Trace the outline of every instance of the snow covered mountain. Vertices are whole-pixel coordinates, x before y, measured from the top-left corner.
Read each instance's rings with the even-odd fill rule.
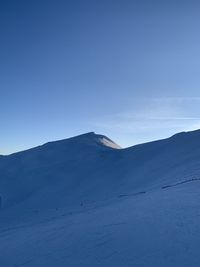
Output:
[[[166,139],[139,145],[124,149],[105,136],[93,133],[89,133],[68,139],[49,143],[26,151],[0,157],[0,194],[1,200],[0,223],[0,266],[7,267],[14,266],[47,267],[80,266],[92,267],[105,266],[139,267],[199,266],[200,262],[199,247],[200,241],[200,130],[180,133]]]

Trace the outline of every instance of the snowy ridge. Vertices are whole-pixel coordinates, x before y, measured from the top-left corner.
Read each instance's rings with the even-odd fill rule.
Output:
[[[106,136],[98,135],[93,132],[67,139],[50,143],[31,149],[0,158],[0,191],[1,201],[0,224],[0,265],[5,267],[16,266],[42,267],[67,266],[73,267],[83,266],[92,267],[96,266],[139,267],[198,266],[200,261],[199,251],[200,239],[200,219],[199,215],[200,205],[200,130],[191,132],[180,133],[166,139],[122,149]]]
[[[107,137],[103,135],[95,134],[94,132],[90,132],[88,133],[79,135],[71,138],[58,141],[50,142],[45,144],[45,146],[51,144],[58,144],[58,143],[63,145],[68,143],[84,144],[89,146],[90,145],[101,145],[107,147],[118,149],[122,148],[121,147]]]

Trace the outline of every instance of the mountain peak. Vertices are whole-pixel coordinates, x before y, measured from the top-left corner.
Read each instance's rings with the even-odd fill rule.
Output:
[[[121,147],[105,135],[97,134],[94,132],[90,132],[83,134],[70,138],[69,140],[72,140],[78,142],[82,142],[90,144],[94,144],[101,145],[115,149],[121,149]]]
[[[43,145],[43,146],[48,147],[53,147],[56,145],[60,147],[65,147],[65,145],[73,145],[74,149],[76,146],[76,148],[81,149],[82,145],[97,147],[103,147],[113,149],[121,149],[121,147],[105,135],[97,134],[94,132],[87,132],[89,133],[81,134],[76,136],[61,140],[49,142]]]

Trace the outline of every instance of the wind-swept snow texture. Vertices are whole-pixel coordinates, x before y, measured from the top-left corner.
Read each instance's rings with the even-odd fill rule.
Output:
[[[103,266],[110,267],[193,267],[200,266],[200,131],[194,131],[175,135],[167,139],[122,149],[110,139],[104,136],[90,133],[64,140],[53,142],[22,152],[0,157],[0,267],[99,267]]]

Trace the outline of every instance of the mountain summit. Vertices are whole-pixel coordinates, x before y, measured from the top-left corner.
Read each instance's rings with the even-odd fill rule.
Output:
[[[113,141],[106,136],[98,134],[97,134],[94,132],[87,132],[89,133],[82,134],[77,136],[62,140],[58,141],[50,142],[54,144],[59,143],[62,145],[71,143],[82,144],[92,146],[90,145],[97,146],[101,145],[109,148],[120,149],[121,147]],[[48,142],[47,144],[49,144]]]

